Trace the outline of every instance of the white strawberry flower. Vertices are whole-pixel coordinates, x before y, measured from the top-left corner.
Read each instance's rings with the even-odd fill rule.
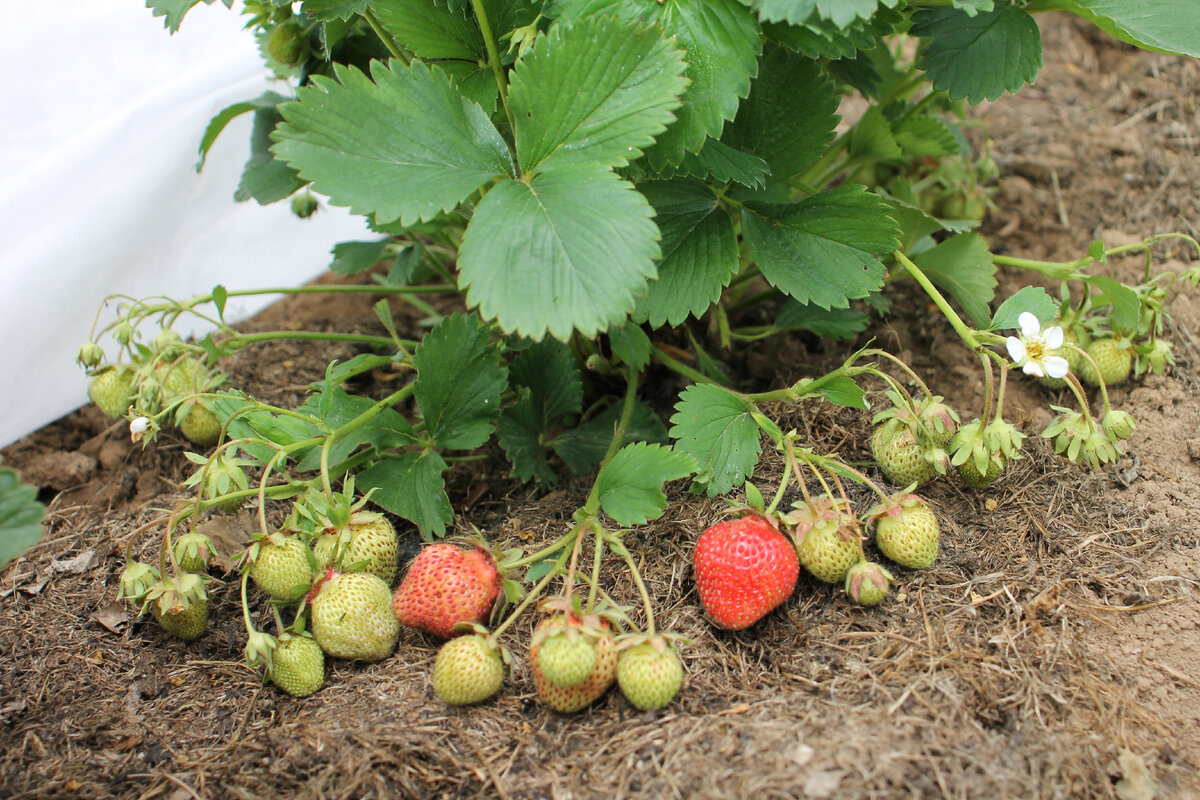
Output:
[[[152,422],[148,417],[140,416],[132,419],[129,426],[132,442],[138,442],[150,428]]]
[[[1006,342],[1007,350],[1015,365],[1021,367],[1025,373],[1033,376],[1060,379],[1066,376],[1069,371],[1068,361],[1055,353],[1064,345],[1064,332],[1060,326],[1052,326],[1043,330],[1040,322],[1035,315],[1029,312],[1023,312],[1018,316],[1021,337],[1009,336]]]

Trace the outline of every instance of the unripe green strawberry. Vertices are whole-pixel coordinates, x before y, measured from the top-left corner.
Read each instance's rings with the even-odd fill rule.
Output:
[[[939,545],[939,526],[936,518],[926,503],[918,497],[911,494],[874,507],[868,516],[875,524],[876,543],[882,553],[893,562],[910,569],[923,569],[933,564],[937,557]]]
[[[134,561],[129,563],[123,571],[119,579],[118,599],[125,599],[136,605],[140,605],[155,584],[160,580],[158,569],[142,562]]]
[[[209,605],[201,578],[194,574],[185,574],[176,578],[166,578],[151,589],[146,598],[154,617],[167,632],[185,641],[192,640],[202,635],[207,628]]]
[[[77,355],[77,362],[87,367],[95,367],[102,363],[105,357],[105,354],[102,348],[94,342],[90,341],[82,346]]]
[[[123,366],[114,366],[102,370],[91,379],[89,386],[89,397],[103,413],[112,418],[124,417],[135,396],[133,385],[133,371]]]
[[[339,573],[331,569],[314,589],[311,601],[311,627],[313,636],[324,651],[331,656],[349,660],[378,661],[388,656],[396,646],[400,625],[392,613],[390,606],[391,596],[388,587],[377,576],[367,573]]]
[[[449,640],[440,649],[436,658],[433,673],[433,686],[435,694],[445,703],[456,706],[473,704],[484,701],[498,692],[504,680],[505,668],[500,651],[481,634],[469,634]]]
[[[529,657],[535,688],[541,700],[549,707],[561,713],[574,713],[586,707],[603,695],[615,680],[618,657],[614,640],[607,622],[601,622],[598,627],[590,626],[593,632],[583,631],[581,635],[589,637],[596,652],[596,664],[590,676],[581,683],[569,688],[558,687],[548,681],[538,666],[539,645],[530,646]],[[549,627],[562,627],[565,620],[561,616],[549,618],[540,623],[534,635],[536,641],[539,631]]]
[[[293,697],[305,697],[314,693],[323,686],[325,678],[323,651],[314,639],[306,635],[287,634],[282,637],[274,650],[268,676],[272,683]]]
[[[334,567],[344,571],[362,571],[374,574],[390,586],[395,577],[398,559],[398,538],[392,525],[382,514],[367,512],[355,512],[351,518],[348,528],[341,530],[328,530],[317,539],[313,547],[314,554],[321,568]],[[333,563],[340,545],[342,551],[337,563]]]
[[[298,537],[277,532],[253,545],[251,555],[253,563],[249,576],[258,586],[275,600],[287,602],[297,600],[310,590],[315,575],[309,557],[308,546]]]
[[[922,430],[928,438],[927,445],[936,448],[945,448],[952,439],[958,428],[959,417],[956,411],[944,402],[943,398],[939,396],[927,397],[919,404],[918,415],[923,426]]]
[[[672,701],[681,687],[683,676],[681,661],[674,647],[664,644],[657,648],[653,642],[644,642],[621,652],[617,666],[617,680],[624,696],[639,710],[661,709]]]
[[[794,525],[798,543],[796,549],[800,564],[819,580],[830,583],[837,583],[842,581],[846,573],[859,559],[861,534],[857,522],[843,502],[834,503],[827,497],[822,496],[814,498],[811,506],[803,502],[797,504],[796,509],[785,518],[788,523]]]
[[[552,634],[540,643],[537,660],[539,668],[547,681],[560,688],[570,688],[581,683],[589,677],[595,668],[597,657],[596,650],[586,638],[576,632],[559,631]]]
[[[1119,384],[1127,379],[1132,369],[1132,349],[1128,347],[1121,348],[1117,340],[1107,337],[1094,340],[1087,348],[1087,353],[1095,363],[1095,367],[1086,359],[1082,360],[1079,370],[1081,379],[1093,386],[1099,386],[1101,378],[1107,387]]]
[[[275,26],[271,31],[268,37],[266,47],[271,58],[288,67],[293,67],[299,64],[308,53],[308,45],[302,25],[294,19],[290,19]]]
[[[193,573],[199,573],[207,570],[211,556],[216,555],[216,551],[210,538],[204,534],[193,530],[175,540],[173,550],[177,564],[182,571]]]
[[[873,458],[888,481],[898,486],[921,485],[933,479],[937,474],[937,469],[925,456],[925,449],[918,442],[911,428],[906,425],[885,424],[876,427],[872,434],[870,445]]]
[[[974,458],[969,458],[957,467],[959,475],[965,484],[973,488],[980,489],[985,488],[997,479],[1003,472],[1007,463],[1007,459],[1001,452],[994,452],[986,463],[986,471],[981,473],[975,462]]]
[[[210,447],[218,441],[222,425],[219,419],[213,411],[205,405],[204,401],[196,400],[186,402],[190,407],[179,423],[179,429],[184,436],[194,443],[203,447]]]
[[[867,561],[861,561],[848,571],[845,582],[845,590],[854,602],[860,605],[869,606],[878,604],[886,597],[889,586],[895,580],[891,573],[876,563]]]

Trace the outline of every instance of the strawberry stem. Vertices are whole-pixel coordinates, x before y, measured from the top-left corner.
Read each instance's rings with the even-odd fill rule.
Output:
[[[569,553],[564,547],[563,551],[554,567],[533,587],[507,617],[488,637],[490,643],[495,645],[503,634],[542,593],[553,579],[560,575]],[[578,535],[580,527],[576,526],[565,538]]]
[[[619,537],[611,536],[613,546],[609,548],[623,557],[638,590],[646,617],[646,635],[652,638],[655,634],[655,620],[652,605],[647,588],[631,555]]]

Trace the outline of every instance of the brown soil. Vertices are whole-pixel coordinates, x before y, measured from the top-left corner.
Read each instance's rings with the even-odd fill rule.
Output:
[[[433,698],[428,677],[437,642],[406,631],[395,656],[371,666],[333,663],[324,690],[300,702],[267,687],[240,661],[244,640],[236,582],[213,583],[212,630],[193,644],[180,644],[114,602],[125,544],[183,496],[185,443],[168,435],[148,451],[128,445],[126,429],[87,407],[5,450],[4,459],[42,489],[49,508],[45,541],[0,574],[0,797],[508,797],[1194,797],[1200,797],[1200,547],[1193,521],[1200,509],[1198,374],[1200,310],[1195,294],[1178,293],[1171,304],[1178,365],[1169,373],[1114,390],[1113,403],[1134,413],[1140,423],[1123,462],[1095,475],[1069,465],[1033,436],[1029,454],[988,491],[969,492],[946,480],[928,489],[943,524],[943,552],[933,569],[900,573],[898,590],[880,608],[854,608],[839,591],[804,578],[791,601],[748,632],[721,633],[704,621],[688,569],[691,543],[723,506],[676,489],[668,515],[632,534],[663,626],[687,637],[685,690],[663,713],[636,713],[615,690],[580,715],[563,718],[537,703],[528,669],[519,664],[502,694],[481,707],[453,711]],[[1168,230],[1197,235],[1200,183],[1199,64],[1121,47],[1063,19],[1046,17],[1047,65],[1036,85],[983,111],[1003,173],[997,208],[984,229],[997,249],[1034,258],[1075,259],[1096,236],[1111,243]],[[589,485],[577,480],[546,496],[511,482],[498,459],[456,473],[449,487],[459,515],[507,546],[535,547],[561,533]],[[870,333],[900,352],[960,409],[978,409],[981,397],[972,360],[935,312],[896,314]],[[267,400],[296,403],[330,358],[347,359],[353,348],[280,344],[240,354],[224,366],[236,384]],[[801,429],[815,448],[865,462],[868,421],[864,414],[815,403],[770,410],[783,427]],[[370,325],[370,302],[311,300],[283,303],[250,327]],[[1012,381],[1009,418],[1033,434],[1049,420],[1048,395],[1031,382]],[[824,358],[794,340],[778,348],[771,384],[796,380]],[[756,476],[762,487],[781,475],[779,459],[767,457]],[[1141,265],[1124,258],[1105,268],[1135,282]],[[634,588],[616,580],[606,582],[617,601],[636,603]],[[134,552],[152,559],[158,546],[152,533],[135,538]],[[511,645],[520,654],[533,620],[522,621]],[[380,374],[362,388],[379,393],[398,377]],[[1195,256],[1181,248],[1164,262],[1176,270]],[[211,530],[236,539],[240,525],[226,521]],[[1030,279],[1010,272],[1002,292]],[[748,353],[751,372],[765,363]]]

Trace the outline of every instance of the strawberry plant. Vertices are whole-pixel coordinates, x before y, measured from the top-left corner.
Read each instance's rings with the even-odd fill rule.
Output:
[[[166,518],[158,569],[130,561],[121,593],[159,616],[202,607],[203,577],[187,577],[171,543],[176,529],[250,500],[260,530],[241,564],[248,658],[292,695],[320,685],[314,665],[295,678],[270,660],[286,643],[311,641],[333,658],[383,660],[406,624],[447,638],[432,675],[435,692],[451,705],[483,701],[499,690],[510,655],[500,640],[538,602],[547,614],[527,654],[537,693],[556,711],[580,711],[617,680],[637,708],[659,708],[674,700],[684,671],[672,635],[661,631],[624,533],[665,513],[664,483],[685,479],[712,498],[745,487],[747,505],[699,536],[693,555],[699,600],[718,627],[737,630],[755,623],[796,591],[800,564],[862,605],[881,603],[895,578],[865,554],[860,520],[842,480],[861,482],[880,498],[878,546],[901,566],[928,567],[939,549],[934,514],[893,526],[893,513],[917,515],[911,488],[956,471],[969,486],[986,487],[1020,456],[1026,436],[1002,417],[1008,371],[1061,382],[1079,404],[1042,432],[1065,457],[1097,467],[1110,462],[1135,423],[1110,405],[1105,384],[1167,366],[1163,299],[1177,280],[1198,284],[1200,271],[1150,276],[1154,251],[1168,236],[1113,248],[1097,242],[1076,262],[1052,263],[995,254],[978,230],[998,173],[984,139],[964,121],[966,108],[1034,81],[1042,60],[1036,13],[1065,10],[1136,46],[1200,56],[1196,7],[1187,0],[1164,0],[1148,11],[1099,0],[873,0],[839,4],[814,0],[305,0],[253,0],[244,7],[267,62],[288,87],[223,109],[200,138],[201,163],[230,119],[253,113],[252,153],[235,196],[265,204],[287,200],[301,217],[329,202],[365,216],[374,238],[336,245],[330,269],[342,276],[370,272],[372,284],[215,289],[187,300],[116,297],[116,317],[79,350],[97,403],[148,444],[173,426],[208,454],[193,454],[195,499]],[[721,359],[774,335],[854,339],[902,281],[914,282],[979,359],[986,397],[980,415],[965,423],[894,354],[864,347],[829,372],[766,391],[746,391],[728,376]],[[429,544],[392,596],[397,535],[383,514],[408,521],[426,541],[444,537],[456,520],[445,477],[456,462],[503,455],[514,478],[546,488],[568,475],[593,477],[568,529],[536,553],[465,551],[448,542]],[[218,369],[222,358],[267,339],[338,340],[359,346],[356,357],[329,366],[298,407],[273,406],[229,385]],[[266,293],[361,292],[376,294],[380,334],[290,330],[242,333],[224,318],[229,298]],[[892,495],[836,454],[817,454],[763,413],[768,404],[820,401],[867,411],[866,380],[883,384],[888,405],[874,415],[870,449],[885,479],[905,490]],[[997,267],[1030,270],[1063,283],[1062,302],[1027,287],[994,308]],[[617,606],[599,583],[605,553],[621,559],[642,609]],[[766,438],[789,465],[769,506],[751,483]],[[1146,254],[1146,282],[1134,288],[1088,270],[1129,251]],[[269,595],[278,638],[256,630],[245,588],[251,580]],[[354,378],[385,367],[405,378],[372,398],[353,393]],[[402,337],[388,300],[409,304],[421,319],[419,340]],[[199,0],[148,0],[172,31]],[[649,387],[668,374],[687,384],[667,412]],[[200,341],[184,342],[170,328],[186,314],[215,329]],[[1098,374],[1100,419],[1078,376]],[[841,118],[844,98],[866,100],[861,116]],[[268,525],[267,507],[287,507],[285,525]],[[791,487],[803,495],[786,514],[776,511]],[[98,341],[108,336],[119,355],[110,360]]]

